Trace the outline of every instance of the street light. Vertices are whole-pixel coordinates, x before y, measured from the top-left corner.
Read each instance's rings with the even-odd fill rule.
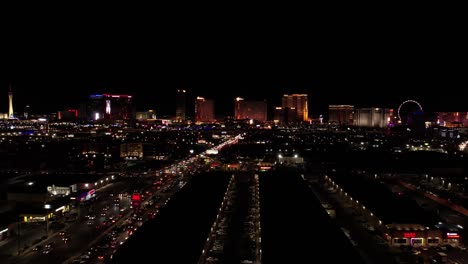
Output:
[[[49,234],[49,210],[53,207],[49,204],[45,204],[44,207],[45,210],[46,208],[46,214],[45,218],[46,222],[46,235],[48,238]]]
[[[20,255],[21,249],[21,217],[20,215],[20,220],[18,222],[18,255]]]

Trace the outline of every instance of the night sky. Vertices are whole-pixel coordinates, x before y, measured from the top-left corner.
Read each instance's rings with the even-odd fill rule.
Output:
[[[175,89],[188,89],[190,102],[196,95],[215,99],[216,113],[233,115],[233,96],[268,100],[270,108],[279,104],[283,93],[308,93],[311,114],[323,113],[329,104],[348,104],[397,108],[400,103],[407,99],[418,100],[427,111],[467,111],[466,40],[456,15],[443,20],[405,19],[391,16],[375,21],[379,14],[368,20],[357,17],[356,21],[314,20],[305,19],[290,21],[279,19],[266,20],[218,15],[211,20],[206,18],[181,22],[175,17],[170,20],[160,20],[145,16],[132,20],[124,18],[100,22],[63,14],[57,17],[16,25],[3,35],[6,41],[1,62],[5,69],[0,75],[0,90],[4,91],[0,112],[7,112],[8,83],[13,85],[16,112],[28,103],[34,112],[56,111],[66,107],[73,107],[92,93],[119,93],[134,94],[138,110],[154,109],[161,114],[175,114]]]

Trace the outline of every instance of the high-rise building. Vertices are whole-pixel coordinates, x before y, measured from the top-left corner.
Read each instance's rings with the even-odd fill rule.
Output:
[[[352,105],[329,105],[329,123],[332,123],[342,125],[353,125],[354,106]]]
[[[438,112],[436,113],[437,117],[437,124],[447,127],[468,127],[468,112]]]
[[[393,109],[383,108],[356,108],[354,115],[354,126],[372,127],[376,127],[383,128],[388,126],[391,120],[393,113]]]
[[[235,99],[235,104],[234,115],[236,120],[252,119],[258,121],[263,122],[267,121],[267,105],[266,101],[258,101],[244,100],[243,98],[237,97]]]
[[[184,122],[186,119],[186,90],[181,89],[177,89],[176,94],[176,116],[175,121],[178,122]]]
[[[205,122],[214,122],[215,120],[214,107],[214,101],[209,99],[206,99],[202,97],[197,97],[195,103],[195,121],[198,122],[204,123]]]
[[[295,108],[285,107],[275,107],[274,112],[274,116],[273,121],[276,123],[294,123],[300,121],[297,116],[297,112]]]
[[[8,117],[10,118],[14,118],[13,101],[13,95],[11,87],[11,86],[10,84],[8,96],[9,100],[9,104]]]
[[[291,94],[293,95],[284,94],[282,100],[282,107],[285,108],[295,109],[296,111],[297,119],[300,121],[308,121],[308,99],[307,94]]]
[[[101,94],[93,94],[95,95],[90,95],[89,99],[90,99],[87,106],[86,115],[88,119],[95,120],[103,119],[110,120],[118,120],[135,119],[135,111],[133,103],[133,97],[130,95]]]
[[[26,105],[24,109],[24,118],[27,119],[29,118],[31,112],[30,107],[29,105]]]

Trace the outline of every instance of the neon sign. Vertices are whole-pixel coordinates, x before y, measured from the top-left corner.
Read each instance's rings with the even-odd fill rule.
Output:
[[[446,236],[448,238],[460,238],[460,237],[458,233],[447,233]]]
[[[140,201],[141,199],[140,194],[136,193],[132,195],[132,201]]]
[[[414,238],[416,237],[416,233],[414,232],[406,232],[403,234],[404,238]]]

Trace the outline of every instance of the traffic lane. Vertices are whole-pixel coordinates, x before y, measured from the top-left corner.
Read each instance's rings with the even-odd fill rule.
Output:
[[[73,226],[77,225],[81,225],[87,222],[85,216],[89,214],[90,212],[89,208],[93,208],[93,210],[98,211],[102,211],[103,208],[107,206],[111,207],[111,203],[113,206],[113,197],[115,196],[110,196],[111,193],[120,193],[126,190],[131,192],[131,187],[135,185],[135,179],[131,179],[124,181],[126,182],[121,181],[105,187],[102,191],[99,191],[99,195],[102,195],[102,198],[98,200],[89,207],[79,207],[78,209],[79,213],[80,211],[78,221],[72,224],[70,228],[73,229]],[[28,235],[30,235],[36,239],[46,234],[46,228],[39,224],[36,228],[28,228]],[[17,241],[11,241],[10,246],[11,250],[17,252]],[[20,244],[28,244],[28,239],[27,237],[22,236],[22,241],[26,242]],[[124,207],[128,209],[129,201],[126,206]],[[114,215],[118,215],[117,211]],[[31,243],[34,240],[30,240]],[[3,248],[1,249],[5,252]],[[127,182],[130,181],[130,184]]]
[[[96,232],[93,227],[88,226],[84,225],[77,225],[72,228],[70,228],[66,234],[66,236],[70,237],[70,241],[66,243],[62,240],[62,236],[56,235],[50,240],[47,242],[51,242],[55,243],[54,249],[48,254],[43,254],[42,251],[33,251],[28,253],[24,256],[22,256],[21,261],[15,263],[63,263],[63,261],[67,259],[69,255],[78,253],[93,239],[98,236],[100,232]]]
[[[118,198],[118,194],[129,191],[133,186],[136,180],[134,179],[124,181],[120,182],[115,188],[109,189],[102,193],[101,192],[102,197],[89,206],[84,207],[88,210],[86,215],[82,214],[80,218],[83,222],[87,222],[89,220],[85,217],[90,214],[95,214],[97,219],[100,215],[100,214],[106,206],[110,208],[114,206],[114,198]],[[112,192],[112,196],[110,195]]]
[[[122,179],[104,187],[98,191],[98,194],[102,196],[90,206],[78,208],[79,215],[78,220],[69,227],[72,231],[75,225],[79,226],[87,223],[88,219],[84,218],[90,213],[89,209],[91,207],[95,211],[101,211],[104,207],[113,205],[113,198],[120,193],[125,192],[130,192],[136,189],[149,186],[152,184],[153,178],[147,179],[141,182],[140,178],[125,178],[127,179]],[[22,235],[20,248],[22,248],[24,244],[31,244],[36,239],[46,235],[46,230],[45,226],[39,225],[36,227],[28,228],[28,232]],[[14,239],[8,243],[9,250],[2,247],[2,252],[11,252],[11,255],[16,259],[11,261],[15,262],[19,261],[15,255],[18,253],[18,241]],[[128,210],[130,202],[121,204]],[[110,194],[117,194],[111,197]],[[99,225],[103,221],[98,221]],[[83,234],[80,230],[78,234]],[[117,211],[114,215],[118,215]],[[45,242],[40,244],[45,245]],[[84,245],[81,242],[80,245]]]
[[[106,212],[106,217],[98,216],[96,218],[96,223],[91,226],[96,226],[100,224],[104,221],[108,221],[109,216],[114,216],[117,222],[122,222],[118,220],[126,221],[124,216],[123,218],[115,217],[121,214],[127,214],[132,211],[128,210],[132,201],[127,197],[119,200],[119,206],[109,206],[109,208]],[[143,181],[138,180],[133,186],[127,186],[127,189],[140,189],[135,191],[141,191],[152,186],[153,180]],[[105,235],[104,233],[100,233],[95,237],[91,241],[87,243],[87,247],[89,248],[90,243],[100,242],[95,239],[99,236]],[[111,224],[101,228],[106,229],[117,226],[116,224]],[[152,197],[148,196],[142,204],[146,203]],[[142,224],[139,221],[134,223],[138,226]],[[73,258],[76,258],[78,254],[72,254]],[[156,191],[155,194],[159,195],[162,194],[158,191]],[[124,208],[125,211],[121,213],[120,208]],[[114,194],[112,201],[113,202],[116,196]],[[119,243],[124,241],[119,241],[118,246],[121,244]],[[126,234],[125,240],[128,238]],[[78,251],[81,253],[83,251]],[[165,195],[160,195],[163,196]]]
[[[442,252],[446,253],[450,262],[448,263],[468,264],[468,253],[467,251],[463,251],[459,249],[449,249],[446,251],[438,251],[434,248],[431,247],[426,250],[422,250],[420,254],[423,256],[433,257],[437,255],[438,252]]]
[[[466,217],[459,213],[444,205],[442,205],[431,199],[430,199],[418,192],[407,188],[406,194],[411,198],[417,202],[421,207],[429,210],[433,210],[438,212],[441,217],[449,223],[463,225],[465,222]],[[391,186],[400,186],[395,184],[389,183],[385,183]]]
[[[40,250],[36,251],[31,251],[22,256],[18,259],[13,262],[14,263],[22,264],[23,263],[61,263],[56,261],[57,255],[58,257],[57,252],[60,252],[62,254],[66,254],[63,247],[61,239],[59,235],[54,235],[46,244],[52,243],[56,244],[53,247],[51,252],[47,254],[44,254],[45,244],[44,244]]]
[[[46,223],[39,223],[38,224],[32,223],[20,223],[20,237],[13,237],[8,243],[4,244],[1,248],[2,252],[12,255],[16,255],[18,252],[18,244],[20,245],[20,249],[23,251],[24,245],[33,245],[35,240],[47,235]],[[66,224],[64,218],[60,217],[57,222],[64,225]],[[110,184],[106,191],[109,192],[113,189]],[[54,230],[50,229],[49,234]],[[119,185],[125,186],[123,183]],[[49,223],[49,229],[51,224]],[[115,186],[118,187],[118,185]],[[80,210],[80,208],[77,209]]]
[[[425,191],[420,191],[422,195],[423,195],[435,201],[452,209],[453,210],[458,212],[466,216],[468,216],[468,209],[467,209],[462,206],[455,204],[451,203],[446,199],[440,197],[429,192]],[[402,181],[399,181],[400,184],[408,189],[416,191],[416,188],[412,185]]]
[[[45,223],[34,224],[28,223],[21,223],[20,230],[20,236],[19,242],[17,236],[12,237],[4,244],[0,247],[0,251],[4,254],[8,254],[12,256],[18,254],[18,250],[24,248],[24,245],[31,245],[35,240],[40,238],[46,235],[46,230]]]
[[[100,244],[105,236],[109,234],[112,229],[116,227],[121,226],[128,220],[131,214],[131,212],[127,212],[125,215],[114,223],[110,225],[103,228],[101,232],[97,233],[96,232],[96,237],[91,241],[86,244],[86,248],[80,250],[80,251],[76,253],[78,254],[68,255],[66,259],[63,263],[69,263],[74,260],[78,259],[91,249],[93,247]],[[88,259],[88,263],[92,263],[96,261],[100,262],[99,261],[98,259],[93,259],[98,256],[93,256],[89,258]]]
[[[80,225],[82,226],[76,226],[74,230],[69,230],[70,234],[66,234],[66,236],[70,237],[70,241],[66,243],[62,240],[63,236],[55,236],[53,240],[52,240],[55,244],[54,249],[48,254],[43,254],[42,252],[38,252],[28,259],[25,263],[63,263],[71,255],[80,253],[86,245],[87,245],[101,233],[101,232],[94,230],[94,227],[86,226]]]
[[[62,241],[62,237],[57,235],[53,237],[50,241],[56,243],[54,248],[49,254],[44,254],[41,252],[31,252],[19,261],[14,263],[62,263],[70,257],[70,256],[77,255],[87,248],[89,244],[97,238],[103,231],[103,230],[108,228],[109,226],[98,229],[96,229],[96,225],[99,225],[105,220],[101,217],[96,217],[96,224],[94,225],[87,225],[87,223],[76,224],[67,229],[66,236],[70,237],[70,241],[66,243]],[[118,216],[120,210],[109,209],[109,216]],[[129,201],[126,204],[126,211],[129,207]]]
[[[23,263],[50,263],[48,262],[39,262],[42,261],[48,261],[49,258],[52,263],[62,263],[66,256],[72,255],[84,250],[88,242],[92,241],[92,239],[96,238],[100,231],[96,232],[95,225],[90,226],[86,224],[88,220],[85,213],[90,213],[89,208],[79,208],[78,210],[82,211],[77,221],[69,225],[69,227],[65,229],[71,239],[70,244],[63,248],[71,251],[52,250],[51,252],[42,256],[33,251],[30,252],[23,256],[18,257],[14,262],[19,264],[23,260],[27,261]],[[109,195],[111,193],[122,192],[133,186],[125,182],[117,182],[114,187],[107,188],[102,194],[104,196],[93,204],[94,211],[100,212],[104,208],[113,206],[113,199],[108,199],[114,197]],[[47,243],[54,242],[58,245],[62,242],[60,237],[54,237],[47,241]],[[99,216],[96,216],[96,220],[97,224],[101,224],[104,219],[98,219]],[[112,212],[112,215],[118,215],[117,212]],[[76,243],[74,237],[78,237]],[[40,245],[45,246],[45,242]],[[55,255],[55,261],[59,262],[54,262],[54,257]]]

